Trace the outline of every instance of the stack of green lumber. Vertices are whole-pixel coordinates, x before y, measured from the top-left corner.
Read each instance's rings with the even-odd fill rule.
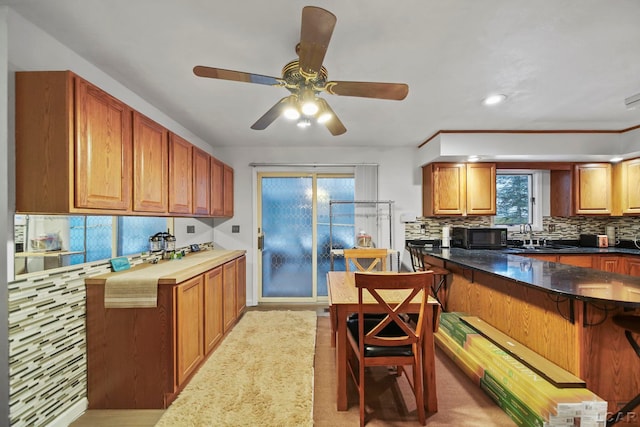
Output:
[[[436,335],[436,341],[441,349],[505,411],[518,426],[545,427],[558,427],[573,426],[579,419],[581,427],[597,426],[606,417],[607,403],[586,388],[581,380],[577,379],[573,382],[567,380],[575,377],[565,371],[566,375],[560,387],[554,384],[485,337],[461,318],[469,319],[464,313],[442,313],[440,320],[440,329]],[[555,369],[562,369],[554,365]]]

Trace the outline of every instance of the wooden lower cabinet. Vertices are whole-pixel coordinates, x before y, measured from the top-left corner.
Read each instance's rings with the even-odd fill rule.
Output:
[[[223,265],[223,297],[224,301],[223,314],[223,329],[225,333],[232,327],[236,320],[237,314],[237,291],[236,280],[237,266],[235,262],[229,262]]]
[[[222,267],[217,267],[204,274],[204,333],[205,339],[204,341],[206,353],[209,353],[219,343],[223,336],[223,294]]]
[[[164,284],[158,285],[158,302],[156,308],[104,308],[104,285],[86,285],[87,379],[87,395],[90,409],[160,409],[168,407],[242,314],[245,308],[244,297],[246,293],[246,259],[244,255],[175,285]]]
[[[204,358],[204,288],[204,277],[200,275],[175,287],[175,304],[176,332],[177,338],[176,342],[177,372],[177,387],[183,384],[188,377],[193,374]]]

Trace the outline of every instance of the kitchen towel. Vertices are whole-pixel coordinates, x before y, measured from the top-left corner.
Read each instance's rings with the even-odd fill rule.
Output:
[[[104,302],[105,308],[148,308],[157,306],[157,296],[158,276],[154,275],[150,275],[148,271],[140,270],[142,271],[132,271],[107,278],[105,284],[105,291]]]

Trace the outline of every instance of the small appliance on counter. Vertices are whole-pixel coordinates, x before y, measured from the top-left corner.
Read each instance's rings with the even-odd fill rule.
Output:
[[[151,253],[158,252],[163,252],[166,256],[168,253],[169,257],[175,250],[175,246],[176,238],[168,232],[159,232],[149,238],[149,249]]]
[[[609,246],[608,240],[608,236],[605,234],[596,235],[598,234],[581,234],[579,238],[579,245],[583,247],[595,247],[604,248]]]
[[[483,228],[461,227],[453,227],[452,234],[451,246],[454,247],[469,249],[502,249],[507,247],[507,228],[493,228],[487,227]]]

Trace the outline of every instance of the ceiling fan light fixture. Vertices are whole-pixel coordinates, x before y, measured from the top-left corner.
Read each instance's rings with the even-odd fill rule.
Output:
[[[300,118],[297,123],[297,126],[301,128],[306,128],[310,126],[311,124],[311,120],[308,118],[303,118],[305,117],[301,118]]]
[[[287,106],[283,113],[286,118],[291,120],[295,120],[299,119],[301,115],[299,111],[293,106],[289,106],[288,108]]]
[[[317,104],[315,102],[311,101],[307,101],[302,104],[301,109],[303,114],[307,116],[313,116],[318,112],[319,108]]]
[[[293,96],[289,96],[286,101],[286,106],[284,109],[283,114],[286,118],[291,120],[295,120],[299,119],[301,115],[296,104],[296,98]]]
[[[323,124],[327,122],[333,118],[333,115],[327,104],[325,100],[321,98],[318,99],[319,103],[319,112],[316,120],[317,120],[318,123]]]

